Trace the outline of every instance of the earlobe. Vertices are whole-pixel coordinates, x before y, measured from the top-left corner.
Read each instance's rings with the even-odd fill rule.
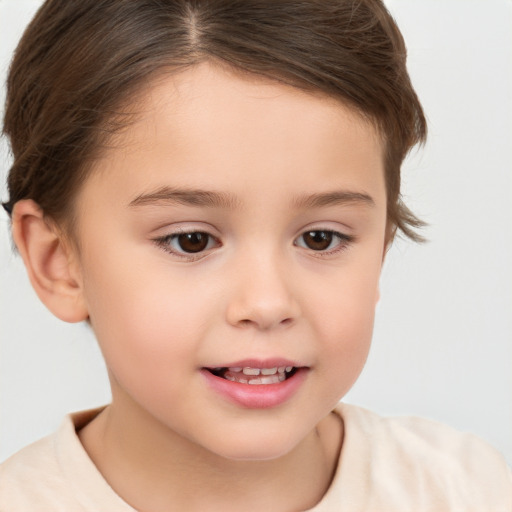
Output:
[[[14,241],[23,259],[29,278],[34,289],[41,300],[54,315],[66,322],[79,322],[89,318],[84,300],[82,284],[79,269],[71,249],[58,229],[44,218],[43,212],[33,200],[21,200],[15,204],[12,216],[12,229]]]

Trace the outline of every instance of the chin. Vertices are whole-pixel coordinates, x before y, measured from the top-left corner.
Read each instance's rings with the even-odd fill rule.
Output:
[[[267,433],[254,436],[251,432],[243,433],[226,432],[225,436],[221,440],[217,440],[216,446],[210,446],[209,450],[226,459],[236,461],[264,461],[273,460],[285,456],[296,448],[302,439],[295,439],[290,436],[290,431],[280,433]]]

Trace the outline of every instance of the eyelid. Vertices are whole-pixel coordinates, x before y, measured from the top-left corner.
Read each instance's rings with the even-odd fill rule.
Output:
[[[212,224],[202,221],[197,221],[191,220],[187,221],[163,222],[155,228],[151,230],[151,236],[159,237],[174,234],[179,234],[197,232],[204,232],[215,236],[218,231]]]
[[[347,249],[357,240],[354,234],[348,234],[331,227],[321,226],[316,226],[312,226],[301,230],[300,234],[294,239],[294,245],[305,251],[307,251],[311,256],[319,258],[326,258],[337,255]],[[305,234],[310,232],[314,232],[316,231],[331,233],[338,238],[339,242],[334,249],[326,250],[316,250],[298,245],[297,240]]]
[[[165,252],[183,260],[190,261],[195,261],[203,258],[210,254],[211,250],[216,247],[220,247],[222,245],[218,237],[212,234],[210,230],[202,228],[198,226],[179,226],[171,230],[167,230],[164,234],[153,237],[152,241]],[[178,236],[193,233],[203,233],[211,238],[217,246],[194,253],[181,252],[173,249],[170,244],[171,240]]]
[[[183,260],[193,262],[201,259],[209,255],[213,249],[221,247],[223,245],[218,235],[214,235],[211,231],[216,231],[211,226],[207,226],[203,223],[198,223],[201,225],[179,225],[171,229],[168,227],[163,234],[152,237],[152,241],[164,251],[169,254]],[[321,225],[313,225],[302,228],[298,235],[293,239],[293,245],[300,249],[308,252],[311,256],[319,258],[327,258],[335,255],[349,248],[356,240],[356,236],[345,232],[334,227],[330,226],[326,223]],[[170,245],[170,240],[180,235],[191,233],[203,233],[210,237],[214,242],[216,246],[194,253],[183,252],[174,250]],[[321,231],[331,233],[337,238],[339,242],[333,249],[323,250],[317,250],[301,246],[297,244],[297,240],[305,234],[313,231]]]

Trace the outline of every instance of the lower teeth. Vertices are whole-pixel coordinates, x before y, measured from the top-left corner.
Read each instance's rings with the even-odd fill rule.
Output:
[[[242,377],[238,378],[231,375],[225,375],[224,378],[230,381],[244,384],[259,385],[274,384],[285,381],[287,377],[283,374],[279,375],[265,376],[257,378],[247,379]]]
[[[284,381],[292,375],[293,375],[295,369],[291,369],[291,371],[281,372],[271,375],[248,376],[242,372],[237,372],[229,371],[229,369],[224,369],[224,371],[218,371],[212,372],[216,375],[232,382],[235,382],[243,384],[258,385],[276,384]]]
[[[279,367],[277,372],[265,375],[263,372],[259,372],[259,375],[252,375],[245,373],[243,368],[229,368],[225,367],[207,368],[213,375],[223,378],[232,382],[236,382],[242,384],[259,385],[276,384],[284,381],[294,375],[298,368],[289,366],[291,367]]]

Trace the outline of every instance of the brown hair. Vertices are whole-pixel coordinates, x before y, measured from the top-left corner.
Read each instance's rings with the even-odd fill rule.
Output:
[[[308,90],[320,91],[353,107],[377,126],[384,139],[388,221],[391,239],[397,229],[414,240],[422,239],[413,229],[423,225],[402,202],[400,194],[400,171],[403,160],[413,145],[426,141],[426,123],[421,106],[411,84],[406,68],[406,51],[403,38],[381,0],[47,0],[25,31],[14,56],[7,84],[4,132],[10,139],[14,160],[8,179],[10,199],[4,206],[10,211],[17,200],[29,198],[38,203],[45,215],[59,222],[69,222],[73,197],[89,171],[91,161],[106,138],[126,122],[116,112],[159,71],[183,69],[208,59],[216,59],[242,71],[264,76]]]

